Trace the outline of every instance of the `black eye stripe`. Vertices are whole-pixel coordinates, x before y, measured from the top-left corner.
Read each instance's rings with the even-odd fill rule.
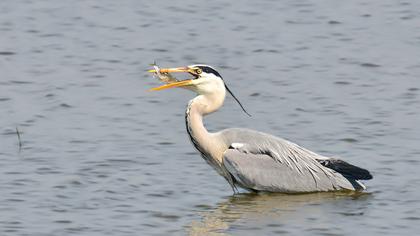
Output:
[[[199,68],[204,72],[207,73],[215,74],[214,75],[219,77],[222,78],[220,74],[217,71],[210,67],[204,66],[196,66]]]

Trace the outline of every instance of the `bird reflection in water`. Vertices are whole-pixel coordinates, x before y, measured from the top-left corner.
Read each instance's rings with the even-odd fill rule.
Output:
[[[294,219],[301,221],[302,215],[314,217],[322,217],[323,208],[318,206],[327,203],[347,204],[347,200],[358,200],[360,201],[367,200],[371,194],[365,192],[343,191],[340,192],[323,192],[303,194],[260,193],[248,193],[240,194],[229,197],[224,201],[218,204],[214,210],[209,210],[201,211],[201,219],[198,221],[194,221],[187,227],[188,235],[227,235],[226,232],[232,227],[248,222],[257,222],[256,224],[264,227],[267,223],[276,225],[281,227],[282,224]],[[352,214],[348,212],[342,213],[336,212],[342,215]],[[316,206],[316,209],[308,206]]]

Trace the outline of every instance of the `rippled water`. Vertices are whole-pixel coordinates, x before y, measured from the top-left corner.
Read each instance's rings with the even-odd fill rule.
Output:
[[[0,187],[0,235],[201,235],[206,233],[244,235],[262,235],[286,233],[301,235],[365,234],[370,235],[415,235],[420,229],[420,143],[419,117],[420,105],[420,5],[418,1],[316,1],[312,0],[234,2],[160,1],[5,1],[0,2]],[[375,179],[367,182],[368,194],[346,194],[340,193],[293,195],[269,194],[242,194],[233,196],[229,185],[204,162],[189,142],[184,126],[184,106],[194,95],[181,89],[150,93],[145,91],[158,83],[145,71],[154,60],[165,66],[182,66],[199,62],[214,65],[253,116],[249,119],[229,97],[223,109],[205,119],[208,129],[215,130],[236,126],[257,129],[286,138],[325,155],[338,156],[372,171]],[[22,147],[19,151],[16,126],[21,133]]]

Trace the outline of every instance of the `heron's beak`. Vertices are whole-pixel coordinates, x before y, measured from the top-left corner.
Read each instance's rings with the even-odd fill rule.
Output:
[[[161,73],[165,73],[182,72],[189,72],[190,69],[187,67],[178,67],[176,68],[163,68],[158,71]],[[156,73],[158,72],[154,69],[150,69],[152,70],[148,70],[148,72],[152,73]]]
[[[162,86],[150,89],[150,91],[155,91],[171,88],[176,87],[180,87],[185,86],[192,85],[193,81],[194,80],[185,80],[177,82],[176,82],[163,85]]]
[[[153,88],[148,91],[155,91],[162,90],[170,88],[179,87],[185,86],[192,85],[193,81],[194,80],[189,79],[188,80],[184,80],[176,82],[166,84],[159,87]],[[179,67],[177,68],[163,68],[159,70],[160,73],[164,73],[183,72],[189,72],[191,69],[187,67]],[[148,72],[152,73],[156,73],[158,72],[154,69],[150,69],[152,70],[148,70]]]

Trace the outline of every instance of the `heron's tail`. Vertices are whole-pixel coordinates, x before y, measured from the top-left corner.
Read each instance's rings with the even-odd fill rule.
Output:
[[[331,158],[330,159],[326,159],[318,160],[318,162],[322,165],[339,173],[348,178],[350,178],[356,180],[368,180],[373,178],[373,177],[368,170],[355,166],[344,161],[339,159]]]

